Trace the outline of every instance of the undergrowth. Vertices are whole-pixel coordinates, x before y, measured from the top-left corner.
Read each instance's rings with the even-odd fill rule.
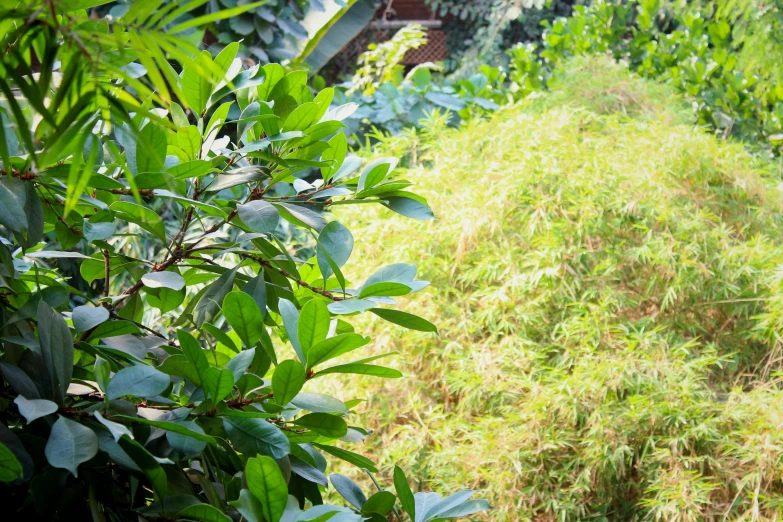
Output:
[[[377,381],[366,381],[368,424],[382,428],[367,441],[380,462],[403,462],[423,488],[448,489],[463,484],[483,490],[495,508],[485,516],[492,521],[651,520],[777,520],[783,513],[783,394],[780,390],[780,334],[783,324],[783,225],[778,165],[751,157],[741,145],[719,140],[689,125],[684,103],[664,87],[629,75],[622,66],[596,58],[568,63],[553,92],[503,109],[495,118],[453,131],[433,117],[424,132],[384,139],[381,153],[408,153],[411,178],[431,203],[439,219],[427,223],[395,218],[378,220],[360,208],[353,210],[353,227],[362,241],[355,256],[357,274],[379,266],[382,259],[420,259],[420,273],[438,289],[416,300],[415,311],[439,325],[441,335],[412,334],[377,320],[373,325],[376,353],[400,350],[399,368],[410,377],[378,387]]]

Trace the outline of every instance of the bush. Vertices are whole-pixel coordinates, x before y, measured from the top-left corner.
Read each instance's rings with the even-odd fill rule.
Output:
[[[632,69],[642,75],[670,83],[694,101],[697,123],[710,126],[719,136],[738,138],[778,152],[783,141],[783,92],[768,75],[760,81],[757,76],[746,74],[748,57],[735,52],[736,38],[742,38],[745,32],[740,32],[749,16],[716,17],[711,8],[692,7],[687,10],[672,10],[667,3],[657,0],[626,2],[622,1],[600,0],[586,6],[575,6],[572,17],[558,19],[547,27],[540,50],[535,44],[521,45],[508,51],[511,58],[511,80],[517,84],[511,88],[523,94],[542,88],[553,67],[569,56],[594,53],[610,53],[617,59],[627,61]],[[774,8],[771,13],[765,13],[766,19],[776,17]],[[745,56],[743,64],[738,62],[737,56]],[[729,21],[734,22],[734,33]],[[749,41],[746,36],[740,42]]]
[[[2,402],[0,410],[0,489],[5,516],[62,520],[188,519],[218,521],[343,520],[402,520],[402,511],[415,521],[462,517],[488,508],[468,490],[442,499],[437,493],[413,492],[401,468],[393,471],[394,495],[374,479],[377,468],[371,459],[340,446],[363,441],[371,432],[348,423],[361,399],[342,400],[322,393],[325,378],[347,374],[399,379],[401,372],[377,364],[378,356],[355,359],[347,354],[371,343],[348,322],[350,317],[367,311],[406,328],[434,333],[435,325],[412,314],[384,307],[425,286],[409,263],[389,264],[353,288],[341,273],[352,252],[355,236],[337,220],[326,220],[333,208],[353,204],[381,204],[411,218],[428,219],[432,213],[423,198],[407,190],[412,185],[393,172],[397,160],[388,157],[361,168],[362,160],[348,154],[341,121],[351,113],[352,106],[331,107],[333,89],[311,92],[305,71],[289,72],[275,64],[243,70],[234,43],[214,58],[177,38],[203,22],[236,15],[248,6],[176,23],[176,14],[150,13],[143,1],[131,5],[124,17],[95,19],[55,1],[46,9],[2,9],[4,54],[0,60],[2,180],[0,184],[0,283]],[[351,463],[371,475],[379,491],[367,497],[348,477],[327,474],[327,457]],[[330,483],[345,499],[338,505],[323,505],[322,494]],[[71,283],[83,279],[83,291]]]
[[[691,127],[688,104],[665,86],[629,74],[625,66],[594,57],[564,62],[551,92],[502,109],[496,117],[455,130],[432,124],[415,136],[388,137],[381,153],[410,151],[408,179],[416,179],[439,219],[414,223],[389,216],[382,226],[358,213],[343,218],[356,233],[374,238],[360,246],[353,270],[370,272],[388,256],[421,256],[420,270],[438,291],[426,291],[418,299],[426,316],[437,319],[441,336],[403,336],[378,320],[368,324],[378,341],[373,351],[403,351],[398,368],[416,378],[385,385],[368,403],[369,426],[378,429],[371,448],[386,459],[406,463],[416,481],[438,488],[462,484],[485,489],[494,507],[487,520],[775,520],[780,518],[783,416],[780,387],[781,273],[783,225],[778,165],[750,156],[742,144],[725,142]],[[424,238],[413,246],[406,237]]]

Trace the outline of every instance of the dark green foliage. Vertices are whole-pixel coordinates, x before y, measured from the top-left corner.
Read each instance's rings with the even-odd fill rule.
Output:
[[[114,12],[119,16],[94,20],[83,9],[108,2],[54,2],[46,9],[22,8],[0,12],[4,53],[0,59],[1,169],[0,204],[0,373],[0,490],[4,514],[31,519],[86,520],[172,519],[267,522],[302,519],[360,521],[364,513],[384,521],[397,502],[390,492],[375,493],[359,508],[323,505],[328,462],[341,459],[376,474],[379,468],[366,457],[342,447],[364,439],[370,432],[348,423],[360,401],[326,395],[325,374],[349,374],[399,378],[403,374],[367,358],[341,357],[369,343],[349,322],[363,309],[384,317],[395,298],[425,288],[411,265],[394,264],[355,290],[342,272],[353,250],[354,237],[331,213],[345,205],[384,205],[404,215],[431,218],[425,198],[401,188],[411,186],[395,172],[396,158],[367,164],[348,154],[342,122],[356,107],[332,105],[334,90],[312,91],[304,71],[288,71],[276,63],[244,70],[233,43],[214,57],[179,39],[179,33],[259,7],[251,4],[183,20],[174,5],[139,1]],[[459,493],[457,509],[436,504],[425,519],[463,516],[474,504],[471,491]],[[432,324],[411,314],[390,314],[390,323],[433,332]],[[74,276],[85,280],[84,292],[69,284]],[[434,494],[418,492],[415,497],[428,505]]]

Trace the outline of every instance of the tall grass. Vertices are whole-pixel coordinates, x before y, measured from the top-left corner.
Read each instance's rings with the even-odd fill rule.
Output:
[[[353,256],[357,274],[380,264],[380,258],[418,259],[420,276],[435,283],[417,302],[417,312],[439,324],[441,335],[414,334],[378,321],[374,324],[377,353],[400,350],[399,368],[411,377],[381,385],[371,379],[365,383],[370,425],[384,426],[369,439],[367,450],[385,463],[403,463],[425,489],[448,489],[464,483],[484,491],[495,507],[486,519],[497,521],[534,520],[778,520],[783,512],[783,394],[780,390],[780,334],[783,321],[783,225],[778,165],[750,157],[741,145],[724,142],[688,125],[682,102],[663,87],[628,75],[621,67],[596,58],[569,63],[554,93],[510,107],[492,120],[455,132],[433,122],[423,134],[386,139],[381,148],[409,154],[409,173],[439,215],[434,222],[374,218],[355,208],[352,225],[364,239]]]

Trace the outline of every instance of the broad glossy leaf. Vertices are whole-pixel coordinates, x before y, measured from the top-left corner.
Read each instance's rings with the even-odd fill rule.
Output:
[[[21,464],[14,454],[4,445],[0,443],[0,482],[8,483],[17,480],[23,476],[23,469]]]
[[[267,292],[263,269],[257,276],[248,281],[242,289],[242,291],[252,297],[262,314],[262,316],[266,314],[267,298]]]
[[[335,398],[323,394],[306,392],[301,392],[290,402],[295,406],[301,409],[314,412],[329,413],[347,413],[348,409],[343,402]]]
[[[78,332],[84,332],[91,329],[108,320],[110,315],[108,310],[103,307],[95,307],[87,305],[83,305],[75,308],[72,314],[72,318],[74,329]]]
[[[245,470],[245,475],[249,490],[261,504],[264,518],[269,522],[280,522],[288,501],[288,488],[278,465],[273,459],[264,456],[253,458],[248,460]]]
[[[394,495],[387,491],[379,491],[367,499],[361,510],[362,514],[367,515],[375,513],[384,516],[390,512],[394,506],[396,499]]]
[[[334,456],[352,464],[360,468],[368,470],[372,472],[377,472],[378,470],[370,460],[363,456],[337,447],[317,443],[313,443],[313,446]]]
[[[279,223],[280,215],[277,209],[268,202],[260,200],[256,200],[243,205],[238,205],[237,208],[240,219],[251,229],[257,232],[267,234],[272,234],[276,229]]]
[[[313,298],[302,307],[298,323],[297,337],[300,345],[306,356],[309,350],[316,344],[325,339],[329,331],[331,317],[326,304],[321,300],[317,298]]]
[[[348,426],[346,422],[341,417],[326,413],[310,413],[295,420],[294,424],[301,427],[314,431],[326,437],[337,439],[346,435]]]
[[[27,399],[21,395],[19,395],[14,399],[14,403],[17,405],[20,414],[24,417],[28,424],[39,418],[43,417],[52,413],[56,412],[58,408],[57,404],[51,401],[42,399]]]
[[[281,362],[275,369],[272,379],[272,390],[274,394],[274,399],[277,404],[284,406],[288,404],[301,390],[306,380],[306,372],[302,364],[293,360],[287,360]]]
[[[180,290],[185,287],[185,282],[182,276],[176,272],[168,271],[159,271],[145,274],[141,279],[145,286],[155,289],[158,288],[166,288],[174,290]]]
[[[351,374],[368,375],[385,378],[402,378],[402,373],[397,370],[380,366],[361,363],[349,363],[324,369],[316,373],[314,377],[337,373],[344,374]]]
[[[232,373],[229,369],[210,367],[204,372],[203,379],[203,386],[208,395],[210,396],[215,404],[221,401],[233,391],[234,379]]]
[[[195,504],[187,507],[178,513],[177,517],[180,518],[192,519],[205,522],[232,522],[232,519],[213,506],[201,503],[203,504]]]
[[[430,207],[424,203],[410,198],[393,196],[395,197],[382,197],[386,201],[385,206],[397,213],[413,219],[424,220],[434,219],[434,215]]]
[[[96,411],[93,414],[100,423],[107,428],[114,439],[117,443],[124,435],[132,439],[134,438],[132,431],[124,425],[107,419],[102,416],[100,412]]]
[[[150,232],[160,239],[161,241],[166,242],[166,235],[165,226],[160,216],[152,210],[146,207],[133,203],[125,201],[116,201],[110,205],[110,209],[116,214],[118,218],[133,223]]]
[[[367,499],[360,487],[353,481],[349,478],[343,475],[334,473],[329,478],[332,485],[342,497],[358,510],[361,510]]]
[[[327,224],[324,218],[318,214],[304,207],[285,203],[272,203],[283,218],[293,224],[307,228],[312,228],[319,233]]]
[[[290,342],[301,361],[305,361],[306,359],[298,339],[298,333],[299,311],[295,305],[289,300],[280,298],[278,304],[279,311],[283,321],[285,330]]]
[[[45,448],[45,453],[47,460],[53,467],[66,469],[71,472],[74,476],[78,476],[78,466],[94,457],[98,451],[98,439],[93,431],[79,423],[60,416],[53,426]]]
[[[150,482],[159,499],[165,497],[168,489],[168,482],[166,474],[161,465],[146,449],[137,442],[126,437],[121,437],[118,444],[127,455],[144,474]]]
[[[233,291],[227,294],[223,302],[223,313],[226,319],[233,329],[241,339],[245,346],[249,348],[255,346],[262,334],[261,331],[264,327],[262,314],[253,298],[245,292]]]
[[[234,382],[238,381],[249,367],[252,365],[256,350],[257,349],[253,348],[241,352],[235,356],[226,364],[225,368],[231,371],[234,378]]]
[[[115,374],[109,383],[107,391],[107,397],[111,400],[127,395],[137,397],[149,398],[157,396],[164,391],[170,382],[170,377],[147,364],[140,363],[130,367],[124,368]]]
[[[8,179],[8,176],[3,176],[0,180],[0,223],[13,232],[22,234],[26,234],[28,226],[26,215],[24,209],[26,200],[25,187],[25,183],[14,178]]]
[[[354,244],[354,238],[350,231],[336,220],[326,225],[322,230],[318,237],[317,254],[318,266],[325,280],[331,276],[332,272],[331,266],[324,254],[324,250],[335,264],[339,267],[344,266],[351,254]]]
[[[184,330],[179,330],[177,333],[178,340],[184,356],[195,370],[198,379],[193,383],[200,386],[205,373],[209,367],[209,364],[205,354],[197,340],[189,333]]]
[[[281,430],[263,418],[232,417],[223,417],[224,427],[232,444],[241,452],[247,456],[264,455],[277,459],[285,457],[290,451],[290,443]]]
[[[372,308],[370,311],[385,320],[412,330],[437,333],[437,327],[433,324],[426,320],[413,314],[401,311],[377,308]]]
[[[199,301],[195,308],[193,316],[196,326],[200,328],[204,322],[211,322],[218,312],[226,295],[231,291],[236,273],[236,268],[226,272],[212,284],[208,288]]]
[[[400,296],[409,294],[411,292],[411,288],[407,285],[403,283],[389,282],[379,282],[367,286],[363,286],[358,297],[361,299],[369,297],[382,296]]]
[[[62,404],[73,373],[73,359],[74,355],[73,342],[70,331],[61,314],[50,307],[45,301],[41,300],[38,306],[38,332],[42,355],[50,378],[55,402]]]
[[[404,510],[408,515],[412,521],[416,520],[415,509],[415,499],[403,470],[399,466],[395,466],[393,478],[395,488],[397,495]]]
[[[368,344],[370,339],[354,333],[347,333],[338,335],[321,341],[313,346],[307,353],[307,369],[312,368],[321,363],[344,354]]]

